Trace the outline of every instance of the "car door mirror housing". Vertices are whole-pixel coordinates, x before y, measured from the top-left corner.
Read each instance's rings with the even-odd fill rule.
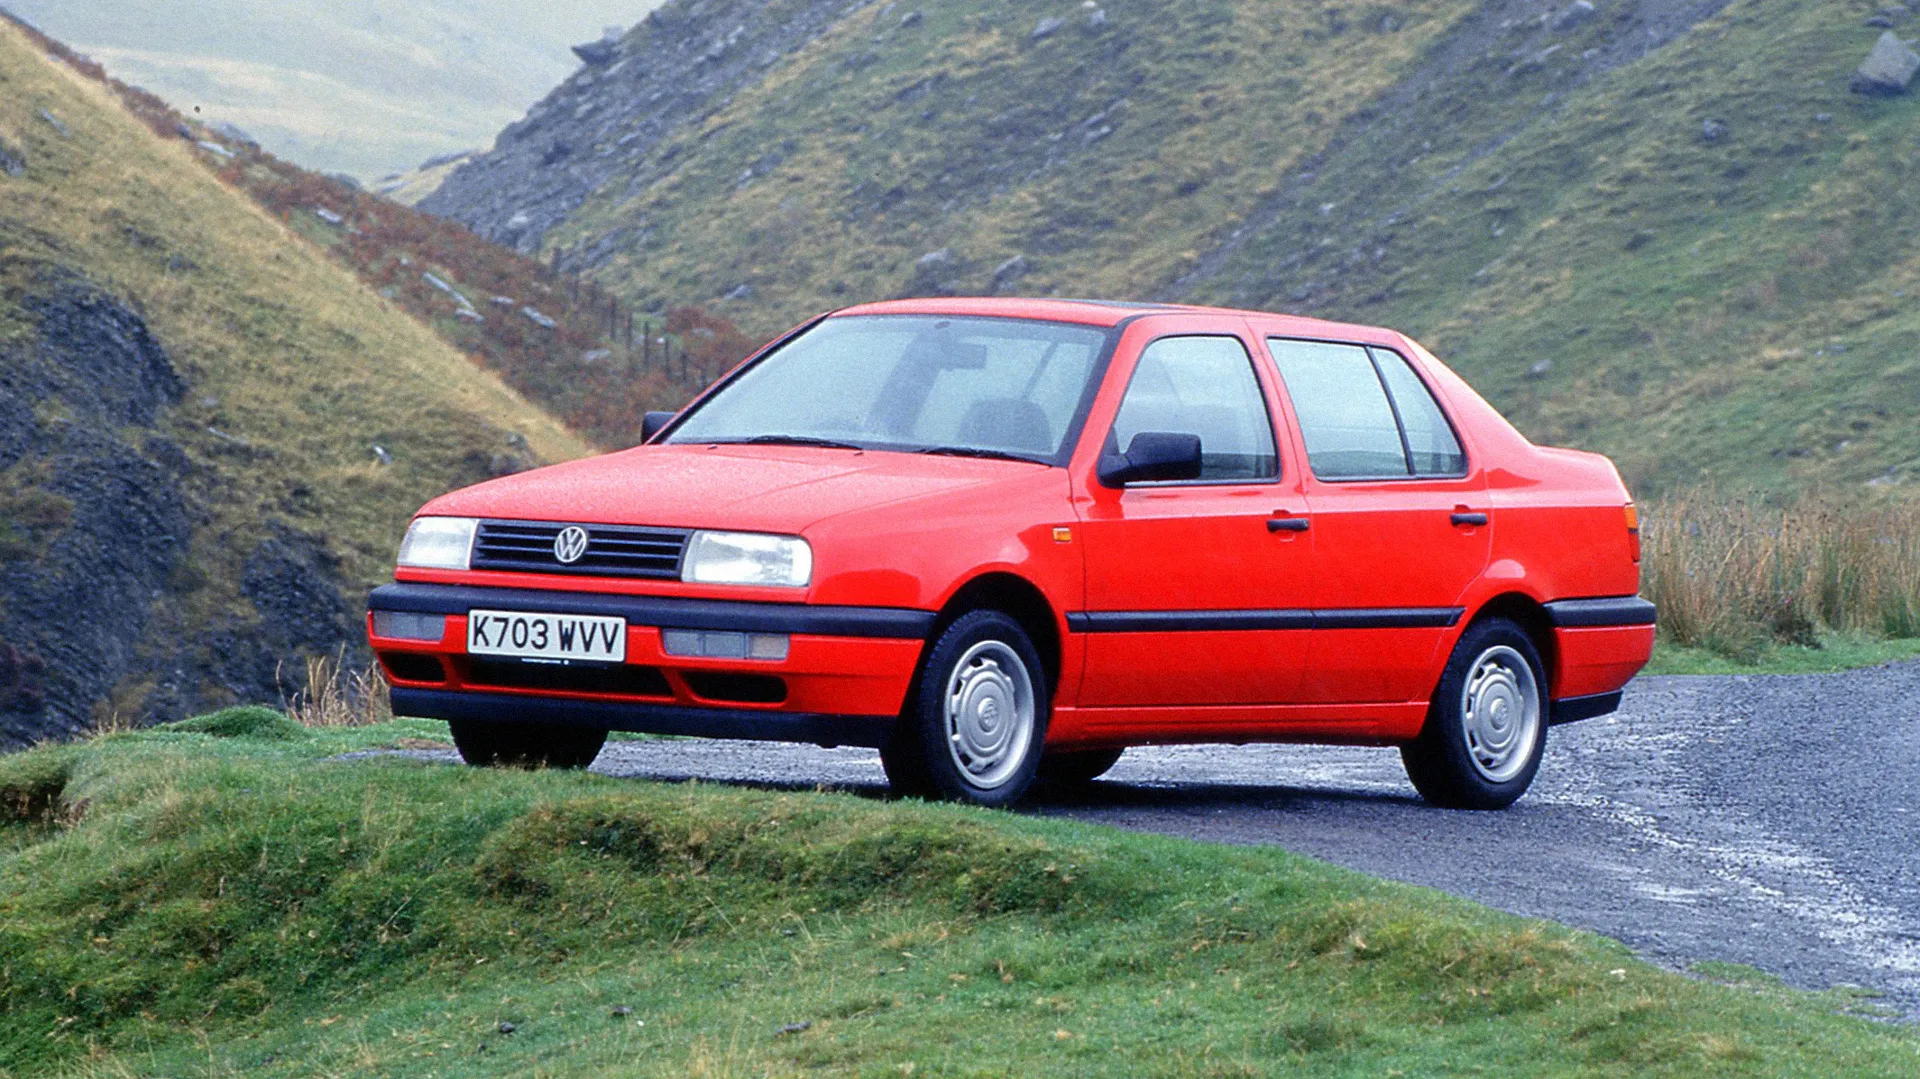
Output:
[[[650,411],[644,414],[643,420],[642,443],[650,442],[678,413],[667,411]]]
[[[1198,435],[1166,432],[1141,432],[1135,435],[1124,454],[1107,454],[1101,459],[1098,475],[1103,484],[1114,488],[1141,482],[1194,480],[1202,474],[1202,442]]]

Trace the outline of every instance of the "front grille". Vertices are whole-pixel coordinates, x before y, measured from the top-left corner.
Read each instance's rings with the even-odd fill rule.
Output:
[[[476,569],[611,576],[678,579],[689,532],[684,530],[605,525],[578,525],[589,534],[585,554],[575,563],[562,564],[553,551],[557,535],[570,525],[560,522],[486,521],[480,522],[471,564]]]
[[[533,690],[552,690],[643,697],[672,697],[671,686],[658,668],[634,665],[595,665],[585,666],[527,663],[511,660],[469,659],[465,682],[471,685]]]

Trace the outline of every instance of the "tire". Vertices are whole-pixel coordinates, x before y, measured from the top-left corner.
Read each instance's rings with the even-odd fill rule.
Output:
[[[998,807],[1016,804],[1032,784],[1040,764],[1051,700],[1043,666],[1029,637],[1016,620],[996,610],[977,610],[963,615],[943,631],[933,643],[914,682],[890,744],[881,751],[883,764],[895,793]]]
[[[1496,617],[1470,626],[1458,642],[1441,677],[1425,724],[1417,740],[1400,747],[1409,779],[1427,802],[1440,807],[1479,810],[1506,809],[1531,785],[1546,747],[1549,706],[1544,667],[1532,639],[1517,624]]]
[[[543,723],[449,720],[453,741],[467,765],[482,767],[581,769],[592,763],[605,743],[608,732],[601,729]]]
[[[1125,751],[1124,747],[1074,751],[1056,751],[1043,754],[1036,777],[1036,784],[1052,790],[1066,791],[1084,787],[1111,769],[1121,758]]]

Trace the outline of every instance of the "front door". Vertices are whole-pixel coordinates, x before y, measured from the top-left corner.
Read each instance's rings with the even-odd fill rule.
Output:
[[[1197,706],[1283,703],[1293,699],[1304,668],[1311,620],[1308,597],[1310,556],[1314,545],[1297,476],[1283,475],[1269,398],[1270,379],[1253,363],[1236,321],[1196,319],[1196,332],[1159,337],[1142,348],[1108,435],[1108,452],[1122,451],[1142,432],[1192,434],[1201,438],[1202,474],[1197,480],[1141,483],[1114,490],[1089,477],[1079,526],[1086,541],[1087,609],[1071,617],[1085,640],[1085,675],[1078,703],[1088,707]]]
[[[1314,639],[1300,698],[1303,703],[1400,703],[1424,699],[1432,693],[1439,668],[1438,648],[1463,613],[1456,604],[1489,564],[1491,525],[1484,473],[1467,459],[1457,435],[1429,389],[1404,359],[1391,350],[1360,345],[1272,338],[1267,343],[1292,408],[1308,460],[1305,492],[1314,534]]]

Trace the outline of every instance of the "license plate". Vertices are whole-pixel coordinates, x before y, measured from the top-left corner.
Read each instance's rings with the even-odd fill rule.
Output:
[[[469,613],[467,651],[471,654],[539,659],[623,662],[626,655],[626,622],[623,618],[572,615],[474,610]]]

